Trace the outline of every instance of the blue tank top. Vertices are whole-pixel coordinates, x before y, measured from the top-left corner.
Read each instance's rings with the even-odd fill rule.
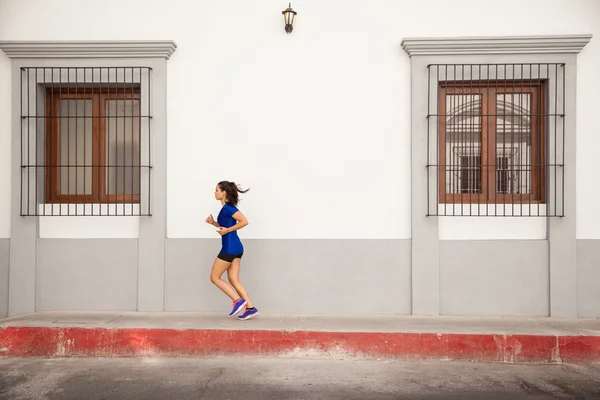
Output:
[[[236,230],[222,236],[222,247],[221,252],[224,254],[243,254],[244,249]],[[220,227],[229,228],[233,226],[238,222],[232,217],[238,210],[238,208],[229,203],[225,203],[218,215],[217,220]]]

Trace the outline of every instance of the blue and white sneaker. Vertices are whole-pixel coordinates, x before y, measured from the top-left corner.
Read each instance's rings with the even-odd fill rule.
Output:
[[[239,313],[247,303],[247,302],[245,299],[241,298],[236,301],[233,302],[233,308],[229,315],[230,316],[232,317]]]
[[[246,308],[244,313],[238,316],[237,319],[241,321],[250,319],[259,314],[259,312],[257,308],[256,307],[252,309],[250,309]]]

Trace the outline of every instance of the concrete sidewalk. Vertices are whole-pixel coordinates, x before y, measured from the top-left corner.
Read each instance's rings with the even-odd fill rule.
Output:
[[[68,311],[50,311],[30,314],[10,318],[0,319],[0,327],[82,327],[166,329],[267,330],[285,331],[358,332],[469,334],[574,336],[580,335],[600,336],[600,319],[583,318],[573,319],[512,317],[407,316],[379,315],[351,316],[304,315],[296,314],[262,314],[249,321],[238,321],[234,318],[228,317],[225,313],[159,312]]]
[[[600,362],[600,319],[516,318],[512,317],[328,316],[278,314],[262,314],[252,320],[241,322],[222,313],[134,312],[60,311],[56,312],[42,312],[0,320],[0,355],[11,356],[200,356],[233,354],[275,356],[323,356],[466,360],[512,362]]]

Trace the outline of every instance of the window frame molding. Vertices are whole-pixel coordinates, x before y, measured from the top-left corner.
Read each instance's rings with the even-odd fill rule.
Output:
[[[13,88],[20,85],[19,71],[23,68],[61,67],[74,69],[87,67],[100,68],[149,67],[152,72],[152,86],[157,85],[149,94],[152,108],[156,114],[152,119],[152,137],[152,147],[150,168],[153,176],[146,186],[151,188],[148,194],[145,208],[138,204],[133,205],[133,211],[125,211],[127,203],[112,202],[102,203],[44,203],[32,206],[33,198],[22,198],[21,149],[16,147],[21,141],[19,107],[21,101],[19,90],[13,90],[12,101],[12,157],[13,181],[11,191],[13,211],[18,216],[77,216],[81,215],[77,210],[92,206],[93,215],[114,216],[148,216],[163,215],[163,210],[157,212],[166,201],[161,191],[166,184],[166,155],[160,150],[166,137],[166,63],[178,46],[171,40],[141,40],[105,41],[0,41],[0,48],[12,61]],[[108,215],[101,211],[105,205],[117,211]],[[32,188],[27,184],[31,191],[37,193],[38,188]],[[142,193],[146,193],[146,188],[141,188]],[[63,206],[68,206],[65,213]],[[35,212],[29,207],[36,207]]]
[[[592,34],[578,34],[576,35],[522,36],[423,38],[404,38],[400,44],[411,60],[411,69],[412,143],[412,181],[423,179],[424,194],[416,194],[414,183],[412,204],[413,212],[422,206],[416,203],[422,203],[424,207],[423,215],[430,216],[429,210],[437,210],[440,205],[454,205],[438,202],[438,196],[431,196],[430,193],[440,193],[437,187],[427,187],[430,171],[416,172],[432,162],[427,159],[427,144],[421,143],[419,147],[425,144],[424,155],[418,154],[414,146],[416,138],[422,135],[427,136],[427,121],[415,122],[427,115],[428,99],[421,99],[421,95],[428,93],[427,66],[438,64],[471,64],[552,63],[562,63],[576,71],[577,54],[592,40]],[[566,200],[558,199],[553,203],[547,198],[548,207],[556,207],[553,209],[547,208],[546,213],[555,214],[558,209],[563,207]],[[565,180],[572,179],[564,185],[575,187],[574,162],[574,153],[569,160],[572,178],[565,174]],[[552,183],[545,186],[545,196],[550,196],[555,190]],[[576,91],[576,80],[572,79],[567,85],[567,91]],[[576,115],[573,108],[573,113],[566,117],[574,120]],[[438,104],[437,96],[432,100],[432,104]],[[574,140],[568,146],[574,146]],[[544,177],[551,180],[549,174]],[[434,216],[443,216],[436,212]]]
[[[163,311],[165,306],[164,279],[165,239],[167,235],[167,203],[166,199],[167,181],[167,61],[177,46],[172,40],[162,41],[132,41],[58,42],[61,46],[55,46],[57,42],[31,41],[0,42],[0,48],[11,60],[11,82],[13,88],[18,88],[21,81],[21,69],[25,67],[49,67],[59,65],[63,67],[152,67],[151,113],[152,117],[152,189],[150,193],[151,207],[144,217],[122,218],[117,204],[98,204],[99,210],[115,208],[119,214],[100,213],[106,218],[110,218],[111,237],[120,237],[114,233],[137,231],[137,239],[133,236],[126,236],[137,241],[137,273],[140,281],[137,293],[136,310],[141,311]],[[20,96],[19,90],[12,90],[11,99],[11,232],[10,249],[9,316],[35,312],[39,294],[36,288],[36,272],[39,266],[36,257],[39,241],[40,223],[49,221],[40,214],[34,217],[22,217],[21,212],[22,205],[21,194],[21,139]],[[86,230],[85,238],[106,239],[105,228],[98,231],[91,228],[88,217],[70,221],[80,231]],[[75,210],[83,205],[78,204],[67,209],[62,215],[70,218]],[[62,205],[51,205],[59,209],[64,209]]]
[[[549,271],[548,316],[553,317],[569,318],[578,317],[576,213],[576,145],[577,56],[592,38],[590,34],[579,35],[470,37],[438,38],[404,38],[400,45],[409,57],[411,100],[411,240],[412,315],[439,315],[447,312],[441,296],[440,247],[440,218],[426,216],[432,201],[428,193],[437,193],[436,182],[429,182],[427,169],[428,157],[428,82],[427,66],[435,64],[498,64],[521,63],[565,63],[565,127],[566,137],[564,202],[564,218],[547,218],[548,264]],[[546,190],[551,194],[553,189],[551,185]],[[433,206],[438,207],[436,195]]]

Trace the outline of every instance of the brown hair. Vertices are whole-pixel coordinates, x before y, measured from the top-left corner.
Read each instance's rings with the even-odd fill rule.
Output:
[[[227,181],[222,181],[217,184],[221,190],[226,192],[227,200],[230,203],[235,206],[239,203],[239,193],[245,193],[249,191],[249,189],[243,190],[237,185],[233,182]]]

